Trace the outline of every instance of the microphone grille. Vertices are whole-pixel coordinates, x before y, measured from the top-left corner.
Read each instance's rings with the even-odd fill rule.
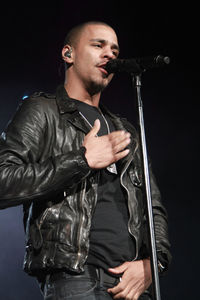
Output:
[[[170,62],[170,58],[167,56],[158,55],[155,59],[156,64],[160,65],[165,64],[169,64]]]

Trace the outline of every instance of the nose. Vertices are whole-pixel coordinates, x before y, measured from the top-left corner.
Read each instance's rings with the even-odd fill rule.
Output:
[[[109,60],[115,58],[115,56],[111,47],[110,46],[106,46],[105,48],[104,46],[103,56],[104,58],[108,58]]]

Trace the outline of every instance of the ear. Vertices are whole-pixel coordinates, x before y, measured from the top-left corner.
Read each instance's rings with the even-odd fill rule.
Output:
[[[62,59],[68,64],[74,63],[73,62],[73,51],[71,46],[69,45],[65,45],[62,50]],[[67,55],[67,53],[69,54],[71,55]]]

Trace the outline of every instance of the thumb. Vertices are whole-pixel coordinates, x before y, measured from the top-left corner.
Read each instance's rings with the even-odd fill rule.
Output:
[[[92,128],[90,131],[90,133],[92,136],[96,136],[98,132],[100,129],[101,123],[100,125],[100,120],[98,119],[96,119]]]
[[[108,271],[114,274],[120,274],[124,272],[127,268],[128,266],[127,262],[126,262],[121,265],[117,267],[113,268],[109,268]]]

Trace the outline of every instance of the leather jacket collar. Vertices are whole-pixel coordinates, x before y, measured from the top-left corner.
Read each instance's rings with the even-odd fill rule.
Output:
[[[75,101],[73,101],[73,99],[69,97],[63,85],[59,85],[56,91],[56,99],[60,114],[68,113],[73,112],[77,110],[77,107]]]

